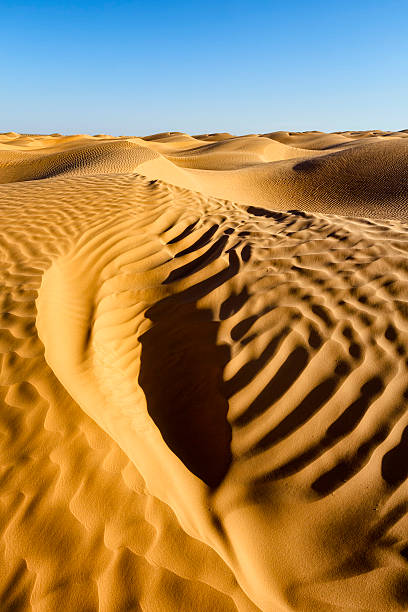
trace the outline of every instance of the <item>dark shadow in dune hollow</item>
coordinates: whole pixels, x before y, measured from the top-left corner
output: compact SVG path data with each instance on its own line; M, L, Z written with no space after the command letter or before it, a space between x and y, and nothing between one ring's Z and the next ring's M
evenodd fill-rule
M177 296L172 296L158 302L145 313L154 325L139 338L142 346L139 382L146 396L148 413L158 427L165 442L190 471L212 488L217 487L225 477L231 462L231 427L227 420L228 402L221 392L224 369L230 358L230 348L226 345L217 345L218 322L213 320L211 311L198 309L193 301L184 302Z
M167 296L148 309L144 315L152 321L152 327L138 338L142 347L139 383L145 394L148 412L158 428L165 442L191 472L213 489L220 485L228 471L232 460L231 448L232 430L227 418L228 401L223 382L224 369L231 356L230 345L217 343L219 320L233 315L249 299L245 290L238 295L232 293L221 306L218 318L211 310L197 308L197 302L232 279L240 271L241 261L234 246L227 251L228 263L227 267L179 292ZM192 261L173 270L162 284L167 285L185 278L206 267L223 253L229 238L229 233L214 241L206 252ZM215 232L213 227L201 237L199 245L206 244ZM196 243L189 248L190 253L198 247ZM242 261L246 261L248 253L244 252ZM193 226L189 226L188 231L192 232ZM181 237L177 237L172 243L177 242ZM185 230L181 236L187 235Z

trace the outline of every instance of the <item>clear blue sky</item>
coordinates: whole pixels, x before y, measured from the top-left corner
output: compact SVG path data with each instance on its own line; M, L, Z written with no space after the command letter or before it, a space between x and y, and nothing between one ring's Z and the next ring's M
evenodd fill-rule
M407 129L408 122L408 0L265 0L117 1L0 0L0 48L1 52L0 93L0 132L11 131L38 133L100 133L144 135L162 131L185 131L191 133L227 131L237 134L286 130Z

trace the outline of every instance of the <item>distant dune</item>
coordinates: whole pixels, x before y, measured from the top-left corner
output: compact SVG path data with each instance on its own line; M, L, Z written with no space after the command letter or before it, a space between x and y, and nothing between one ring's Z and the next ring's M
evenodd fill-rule
M262 135L164 133L142 137L0 134L0 318L0 505L0 611L173 612L281 612L380 612L408 610L408 132L373 132L274 132Z

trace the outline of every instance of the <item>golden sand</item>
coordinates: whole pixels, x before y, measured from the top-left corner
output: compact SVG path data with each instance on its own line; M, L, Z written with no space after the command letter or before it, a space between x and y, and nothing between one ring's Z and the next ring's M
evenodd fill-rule
M0 304L0 474L0 611L191 612L257 611L378 612L408 609L408 132L374 132L278 133L242 136L165 133L147 137L0 135Z

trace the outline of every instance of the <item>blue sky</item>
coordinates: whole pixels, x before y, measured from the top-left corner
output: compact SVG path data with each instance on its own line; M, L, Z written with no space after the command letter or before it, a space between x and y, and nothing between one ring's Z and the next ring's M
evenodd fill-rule
M397 130L408 128L408 0L305 0L167 1L36 1L0 0L0 46L2 61L0 81L0 132L9 131L36 133L99 133L143 135L163 131L254 133L282 130L302 131L312 129L328 131L352 129L374 129Z

